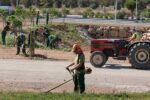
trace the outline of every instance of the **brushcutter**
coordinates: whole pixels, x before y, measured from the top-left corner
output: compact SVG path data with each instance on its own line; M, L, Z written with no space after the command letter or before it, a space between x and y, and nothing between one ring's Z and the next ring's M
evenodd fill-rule
M70 79L58 85L47 91L44 93L48 93L51 92L51 91L56 89L65 84L73 80L73 78ZM90 74L92 71L92 69L88 67L85 68L85 73L88 74ZM68 68L65 69L72 75L74 75L74 72L69 70Z
M52 92L51 91L56 89L69 82L73 80L73 78L70 79L56 86L45 92L46 93ZM73 75L75 73L71 72L67 67L67 71L71 74Z

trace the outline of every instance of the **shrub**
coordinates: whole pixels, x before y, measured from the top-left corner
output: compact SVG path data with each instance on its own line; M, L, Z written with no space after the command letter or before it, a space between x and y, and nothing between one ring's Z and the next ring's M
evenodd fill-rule
M99 12L98 12L95 14L95 18L102 18L103 16L103 14Z
M96 15L95 14L91 8L87 9L87 10L83 12L82 16L84 17L82 18L92 18Z
M61 10L62 14L64 17L68 14L70 13L69 9L65 8L61 8L63 9Z
M50 15L60 17L61 16L61 12L59 12L59 10L55 8L49 8L48 12L49 12Z
M114 19L114 14L110 13L107 13L104 15L106 19Z
M22 27L22 19L15 15L12 15L8 17L7 20L12 23L12 27L15 28L20 27L18 28Z
M14 37L14 35L6 35L6 45L10 47L13 47L14 45L14 40L15 42ZM0 38L0 44L2 44L2 38Z
M95 13L92 11L93 12L89 12L89 16L90 18L94 18Z
M123 12L118 12L117 15L117 19L124 19L125 15L126 15L125 12L121 11Z
M84 18L88 18L88 12L83 12L82 17Z
M150 16L150 7L149 9L145 9L143 12L142 11L140 15L143 17L145 17L149 18Z

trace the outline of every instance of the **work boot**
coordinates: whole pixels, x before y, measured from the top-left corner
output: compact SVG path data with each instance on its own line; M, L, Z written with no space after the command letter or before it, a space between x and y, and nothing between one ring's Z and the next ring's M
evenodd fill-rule
M20 47L17 47L17 51L16 55L19 55L20 51Z

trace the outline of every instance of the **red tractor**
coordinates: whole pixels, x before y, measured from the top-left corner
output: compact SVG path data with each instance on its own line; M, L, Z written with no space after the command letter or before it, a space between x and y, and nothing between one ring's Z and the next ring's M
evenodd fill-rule
M125 60L127 57L133 68L141 69L145 69L150 68L150 42L138 42L132 43L132 44L125 40L119 39L94 39L92 40L91 41L91 54L92 52L90 59L91 64L95 67L102 67L107 61L109 57L111 57L120 60Z

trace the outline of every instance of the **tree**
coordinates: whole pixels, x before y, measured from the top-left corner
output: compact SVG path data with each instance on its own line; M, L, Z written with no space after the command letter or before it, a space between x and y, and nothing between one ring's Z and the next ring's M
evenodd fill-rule
M146 8L147 4L150 4L150 0L138 0L138 7L140 13L142 11Z
M0 5L5 5L6 6L10 5L10 4L9 0L0 0Z
M32 6L34 0L20 0L20 4L22 4L26 7L28 7Z
M35 8L31 7L28 9L27 10L27 14L31 21L31 25L35 26L34 25L34 17L36 16L36 12Z
M68 13L69 14L70 13L69 10L64 7L63 9L62 7L62 14L64 18L63 21L63 23L65 23L65 19Z
M19 17L15 15L12 15L7 18L7 19L12 25L13 29L19 28L20 31L22 26L22 21Z
M53 18L57 16L59 16L60 12L55 8L49 8L48 12L50 16L51 20L51 24L52 24Z
M25 17L27 14L26 15L26 10L22 7L19 6L15 8L15 15L22 19L25 19Z
M0 17L2 17L3 21L3 27L5 25L6 17L6 11L2 9L0 9Z
M134 17L134 12L136 5L136 4L135 0L126 0L125 5L131 12L132 17L132 21Z

